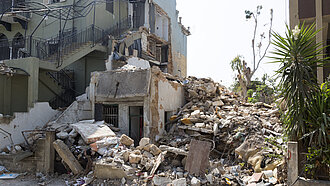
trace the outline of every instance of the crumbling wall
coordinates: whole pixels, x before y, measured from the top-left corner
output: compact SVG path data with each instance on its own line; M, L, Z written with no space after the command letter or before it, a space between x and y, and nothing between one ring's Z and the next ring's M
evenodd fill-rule
M149 87L150 69L144 70L122 70L114 71L100 72L96 72L92 75L95 80L91 81L91 83L95 84L95 88L90 87L94 90L95 102L114 101L120 98L125 98L143 97L147 95Z
M84 120L92 119L92 106L90 101L89 100L85 100L83 101L74 101L58 118L54 121L57 123L74 123Z
M173 73L174 71L173 75L177 75L181 77L186 77L187 75L187 60L186 56L178 52L173 52L173 62L174 60L173 69Z
M167 14L170 19L170 25L171 27L169 31L170 34L171 48L173 59L172 64L173 62L173 69L171 69L171 65L169 68L169 72L173 71L173 75L180 75L184 78L187 74L186 71L187 71L186 67L187 59L186 61L187 55L187 36L183 31L182 25L178 21L178 12L176 9L176 0L169 0L165 1L161 0L154 0L154 2L160 6ZM178 56L184 56L180 58Z
M162 72L157 68L152 68L152 78L149 102L150 112L150 120L151 118L149 129L150 130L148 136L153 140L157 140L159 135L160 136L164 135L165 131L165 112L171 111L172 112L176 112L178 108L182 107L184 103L184 90L182 84L176 81L168 80Z
M0 123L0 128L10 133L11 133L14 144L19 144L24 142L24 139L21 133L22 131L27 130L32 130L38 127L43 127L50 120L56 115L60 112L55 110L54 110L48 105L50 104L46 102L42 102L40 103L36 103L32 109L28 112L18 113L14 113L13 120L8 124L4 123ZM0 149L4 148L9 145L10 145L10 141L1 134L0 143Z

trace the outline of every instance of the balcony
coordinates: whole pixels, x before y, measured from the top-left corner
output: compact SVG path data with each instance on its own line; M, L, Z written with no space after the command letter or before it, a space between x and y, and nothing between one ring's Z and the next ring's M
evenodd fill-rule
M25 0L1 0L0 5L0 11L1 15L0 24L1 24L5 27L7 31L11 31L11 28L12 24L19 24L21 25L23 29L27 29L27 24L30 19L30 13L22 11L24 7Z

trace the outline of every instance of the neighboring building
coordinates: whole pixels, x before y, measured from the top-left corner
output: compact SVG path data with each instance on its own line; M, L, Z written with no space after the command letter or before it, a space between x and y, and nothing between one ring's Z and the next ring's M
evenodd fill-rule
M324 46L329 46L330 42L329 26L330 20L330 2L327 0L289 0L290 16L290 28L294 29L293 28L300 23L300 24L305 23L305 25L310 25L315 22L316 26L316 30L321 30L317 33L316 40L318 42L322 42ZM323 82L327 78L329 77L330 68L327 64L327 66L317 68L317 77L319 82ZM324 52L325 56L330 57L330 48L327 47Z
M14 76L0 75L0 114L11 115L15 112L26 112L38 102L49 102L53 108L66 107L74 101L76 96L83 94L89 84L91 71L106 71L105 61L112 52L113 46L113 37L117 37L128 31L145 30L150 44L152 42L152 53L148 59L156 61L170 73L175 75L186 76L186 44L189 31L178 22L178 15L176 9L176 0L160 0L156 1L148 0L118 0L105 2L92 0L3 0L0 2L1 12L6 12L1 16L0 25L0 58L6 65L15 69ZM124 54L127 47L123 46ZM134 44L141 47L141 43Z

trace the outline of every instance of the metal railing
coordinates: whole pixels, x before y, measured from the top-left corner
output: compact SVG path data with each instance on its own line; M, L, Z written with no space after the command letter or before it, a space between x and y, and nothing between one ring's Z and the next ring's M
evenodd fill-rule
M9 13L14 10L12 9L18 8L22 8L23 4L24 4L25 0L1 0L0 3L0 14L5 13ZM14 13L20 15L27 18L30 18L30 13L26 12L21 12L17 13Z
M29 37L23 38L20 42L24 43L25 47L18 50L19 54L12 55L13 40L0 40L0 47L4 52L0 53L0 59L14 59L9 56L18 56L18 58L31 57L36 57L43 60L51 62L58 62L58 65L61 65L61 61L67 56L72 54L78 49L83 46L92 46L98 43L105 45L108 39L108 35L118 36L125 31L131 28L131 17L128 17L120 22L105 30L93 25L90 26L78 32L74 30L70 33L66 32L66 34L59 34L53 37L46 40L41 38L33 37Z

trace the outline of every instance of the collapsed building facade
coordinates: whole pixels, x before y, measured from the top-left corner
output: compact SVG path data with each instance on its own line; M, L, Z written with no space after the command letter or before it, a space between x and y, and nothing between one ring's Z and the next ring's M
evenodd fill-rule
M4 137L1 141L0 149L10 145L25 142L21 132L43 127L48 121L58 119L59 115L63 116L60 111L55 109L69 106L69 110L75 109L81 111L81 119L106 119L107 110L113 110L117 115L110 120L115 126L119 125L128 135L136 135L140 138L146 135L162 133L165 117L183 104L182 88L176 83L173 77L166 80L165 72L180 77L186 77L187 60L187 36L191 34L181 23L176 6L176 1L152 0L141 0L135 1L125 0L100 2L95 0L37 1L22 0L22 1L9 0L1 2L2 8L0 35L1 50L0 55L1 64L11 69L13 73L0 73L0 127ZM119 82L112 81L110 85L107 80L118 76L119 72L102 72L108 70L115 70L137 58L144 59L142 64L147 64L147 69L127 72ZM92 79L97 80L95 85L94 102L88 102L75 101L76 97L84 94ZM132 82L127 82L125 76L129 76L136 81L136 89L111 97L110 93L116 87L120 92L125 82L128 87L132 86ZM169 96L178 97L168 106L162 101ZM105 82L90 75L93 71L98 71L100 77L104 77ZM110 91L107 98L102 90ZM133 93L141 88L141 95ZM151 66L157 66L162 70L159 71ZM142 73L141 79L135 79ZM147 110L149 106L155 108ZM140 120L143 115L143 124ZM156 121L155 117L162 118ZM170 87L169 91L163 90Z
M90 97L95 107L95 120L105 120L105 122L112 124L120 129L121 132L131 137L135 142L139 142L142 137L147 136L154 141L160 138L165 132L165 124L169 121L170 117L176 113L178 109L184 104L184 92L182 84L176 81L172 76L163 74L158 67L149 68L149 69L111 71L107 72L97 72L93 74L91 85L91 93ZM108 86L103 86L104 84L108 84Z

